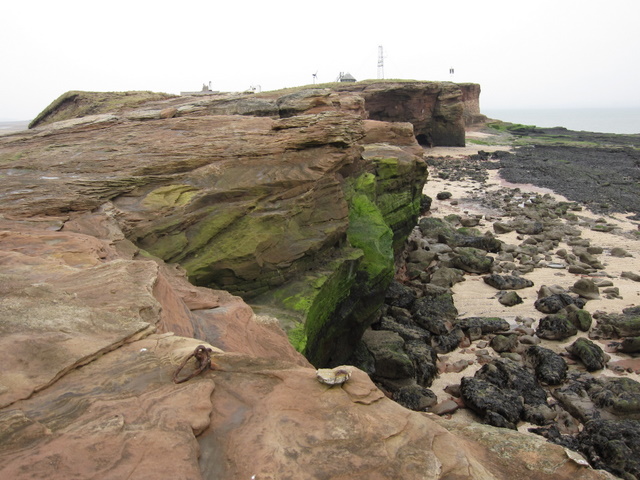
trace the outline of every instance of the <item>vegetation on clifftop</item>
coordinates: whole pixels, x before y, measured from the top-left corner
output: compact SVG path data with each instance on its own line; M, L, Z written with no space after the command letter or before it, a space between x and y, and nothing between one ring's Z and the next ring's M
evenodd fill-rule
M165 100L176 96L168 94L148 91L102 92L69 91L63 94L55 100L41 112L29 123L29 129L59 121L91 115L107 113L114 113L126 108L134 108L151 101Z

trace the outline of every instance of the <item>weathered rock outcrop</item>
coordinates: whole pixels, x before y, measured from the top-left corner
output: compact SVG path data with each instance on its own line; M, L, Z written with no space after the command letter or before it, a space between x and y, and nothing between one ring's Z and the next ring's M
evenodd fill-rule
M192 283L223 289L266 306L268 312L289 312L293 342L317 364L341 363L364 330L393 274L394 247L398 250L419 214L421 193L427 171L409 124L385 124L363 120L361 115L342 112L338 96L357 111L359 104L350 93L304 92L275 100L290 113L323 110L284 118L207 114L213 100L197 100L192 112L184 103L174 118L163 118L167 105L160 101L147 108L69 120L3 139L3 167L8 173L2 187L4 214L22 218L36 214L60 217L60 227L69 217L98 210L115 220L127 239L157 258L183 265ZM173 105L176 98L164 102Z
M431 146L447 145L452 146L465 146L465 106L471 107L469 119L475 115L475 107L472 100L473 94L471 90L449 82L390 82L362 83L346 86L340 86L338 90L344 90L361 93L365 100L365 109L370 119L395 122L409 122L413 124L416 137L420 144ZM462 92L467 90L467 100Z
M238 93L225 93L196 97L177 97L149 92L124 92L102 93L73 91L60 96L32 122L30 127L42 126L58 121L99 114L124 114L131 119L146 120L185 115L193 116L210 115L240 115L279 118L285 118L305 113L312 114L336 110L353 113L367 119L388 122L408 122L413 125L414 135L420 144L435 146L465 146L465 125L483 121L485 117L479 113L480 85L471 83L457 84L448 82L408 81L367 81L354 84L336 84L331 88L317 88L313 87L256 94Z
M61 121L87 116L108 113L116 113L133 109L148 102L164 100L174 97L173 95L145 91L133 92L95 92L69 91L59 97L47 107L29 124L29 129Z
M461 90L462 94L463 107L463 116L466 126L485 122L488 118L481 113L479 100L480 98L481 87L479 84L471 83L459 83L458 86Z

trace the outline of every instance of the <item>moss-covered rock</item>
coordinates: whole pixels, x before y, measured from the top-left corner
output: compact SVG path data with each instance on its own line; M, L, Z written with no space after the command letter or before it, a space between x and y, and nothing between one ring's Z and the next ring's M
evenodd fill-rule
M455 250L455 255L452 260L452 266L470 273L486 273L490 271L493 264L494 259L488 256L484 250L482 250L470 247L461 247Z
M581 337L565 349L572 355L580 359L588 371L593 371L600 370L604 368L609 358L600 347L590 340Z

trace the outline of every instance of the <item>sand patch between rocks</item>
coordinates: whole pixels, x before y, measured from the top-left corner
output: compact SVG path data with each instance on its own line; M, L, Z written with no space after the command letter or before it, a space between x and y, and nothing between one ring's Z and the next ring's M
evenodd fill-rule
M612 232L599 232L580 226L582 237L591 241L591 245L603 247L604 252L598 256L604 267L603 272L619 290L620 298L606 298L602 294L600 299L588 301L585 307L592 314L596 312L619 313L625 308L640 304L640 283L620 276L623 271L640 272L640 239L629 234L638 229L638 224L620 213L605 218L607 224L615 224L618 228ZM483 282L483 275L465 275L466 281L453 285L454 302L461 318L477 316L498 316L508 321L512 327L517 326L516 317L529 317L535 319L533 329L544 315L532 307L541 285L558 285L568 290L581 276L563 269L547 268L536 268L523 276L534 282L534 286L517 291L525 303L511 307L504 306L498 302L496 295L499 291ZM492 225L500 216L501 212L495 211L481 204L480 200L484 194L506 188L551 195L558 201L568 201L565 197L548 189L526 184L512 184L500 178L498 170L488 170L488 181L484 183L467 179L460 181L439 178L437 168L430 165L429 178L423 192L433 199L430 216L441 218L451 214L488 216L490 220L483 218L479 227L483 231L493 231ZM482 366L476 360L477 342L473 342L469 348L457 350L441 357L446 357L447 364L467 359L472 364L460 373L442 373L430 388L438 397L439 402L451 397L443 389L449 385L459 383L462 377L474 375ZM459 159L476 154L481 150L488 152L511 150L509 146L490 145L469 145L465 147L437 147L425 150L425 157L449 157ZM579 337L575 336L563 342L542 340L541 345L559 353L566 353L565 348ZM522 241L515 232L495 236L508 244L519 245ZM610 363L623 361L632 366L639 364L628 356L609 353L612 358ZM609 255L610 249L620 246L632 256L620 258ZM601 217L585 209L575 213L581 218L594 220ZM620 375L609 369L593 372L594 376L615 376ZM436 194L445 190L453 194L448 200L436 200ZM474 414L466 408L455 413L457 418L461 416L474 418ZM492 135L480 132L468 132L467 137L485 138ZM626 373L630 378L640 381L638 373ZM562 243L558 248L565 248L570 252L572 247ZM562 262L561 258L553 253L553 261ZM609 341L604 340L599 343L603 350ZM486 347L490 354L498 356L491 348ZM525 432L528 425L521 425L520 429ZM579 336L588 336L581 331Z

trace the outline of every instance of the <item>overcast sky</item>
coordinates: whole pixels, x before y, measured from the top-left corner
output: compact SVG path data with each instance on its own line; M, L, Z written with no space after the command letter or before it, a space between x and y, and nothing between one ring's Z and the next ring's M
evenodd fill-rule
M245 1L183 0L179 2L137 0L97 2L66 0L10 0L0 10L0 120L30 120L63 92L71 90L102 91L148 90L172 93L198 89L210 81L214 90L238 91L259 85L263 91L312 83L315 71L319 82L334 81L340 71L349 72L358 80L377 78L378 45L384 46L384 77L481 83L481 108L640 107L640 0L538 0L530 3L511 0L404 1L346 0L301 1L297 0Z

